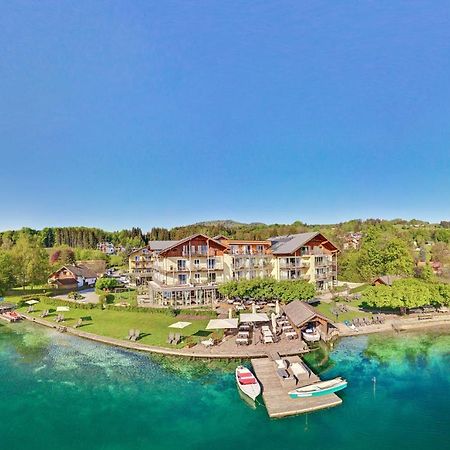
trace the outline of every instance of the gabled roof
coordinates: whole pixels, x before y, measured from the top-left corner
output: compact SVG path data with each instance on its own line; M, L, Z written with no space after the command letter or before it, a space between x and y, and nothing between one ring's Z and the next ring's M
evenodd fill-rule
M385 276L381 276L375 279L373 283L374 283L377 281L378 281L388 286L392 286L392 283L397 280L402 279L403 277L399 275L383 275Z
M306 303L299 300L295 300L288 304L283 307L285 313L294 326L299 327L318 317L330 323L332 322L328 318L321 314L315 309L310 305Z
M155 241L151 241L148 243L148 247L153 251L159 252L168 248L172 246L172 245L176 245L179 241L180 240L153 240Z
M62 270L65 269L69 271L75 275L76 277L93 278L97 278L97 274L87 267L82 265L65 265L51 275L52 276L56 275L58 273Z
M212 241L226 250L227 246L218 241L217 241L213 239L208 236L201 233L197 233L197 234L192 235L178 241L173 241L173 244L168 246L162 250L164 252L172 249L189 241L198 237L202 237L208 240Z
M273 243L271 249L274 254L289 254L294 252L319 234L319 232L306 232L308 233L303 233L281 236L273 237L268 239Z

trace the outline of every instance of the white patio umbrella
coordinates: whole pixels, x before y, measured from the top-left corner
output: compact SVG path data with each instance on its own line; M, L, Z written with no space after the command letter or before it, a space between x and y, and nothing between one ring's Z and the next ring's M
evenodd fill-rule
M255 314L257 313L256 308L256 304L254 303L252 303L252 313Z
M276 322L276 317L277 317L275 313L272 313L271 316L271 321L273 333L276 334L277 323Z
M228 311L228 318L231 319L232 319L232 308L229 308Z
M277 316L280 315L280 307L279 300L276 300L275 311L275 313Z
M66 312L70 311L70 308L67 306L58 306L56 309L57 312Z
M35 300L29 300L25 302L25 303L29 305L33 305L39 303L39 301Z
M192 324L190 323L192 322L176 322L176 323L169 325L169 328L183 329L184 328Z
M238 319L236 318L232 318L230 319L211 319L207 325L205 330L231 329L236 329L238 326Z

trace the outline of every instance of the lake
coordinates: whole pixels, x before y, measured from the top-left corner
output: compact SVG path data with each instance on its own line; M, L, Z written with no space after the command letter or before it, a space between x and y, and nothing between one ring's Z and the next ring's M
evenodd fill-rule
M404 448L409 450L435 448L450 448L450 335L441 333L361 336L341 339L331 352L319 351L308 356L308 362L316 368L324 380L342 374L348 381L350 386L339 394L343 399L342 406L301 416L275 420L269 419L263 404L252 410L239 396L235 385L233 369L237 363L199 362L155 357L102 345L45 329L29 323L0 326L0 449L112 450L165 449L284 449L383 449Z

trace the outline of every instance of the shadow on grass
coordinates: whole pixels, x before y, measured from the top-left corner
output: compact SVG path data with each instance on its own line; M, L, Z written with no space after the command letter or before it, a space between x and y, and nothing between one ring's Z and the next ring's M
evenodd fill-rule
M191 335L193 336L202 337L207 337L211 335L213 333L210 331L203 330L199 330L195 333Z

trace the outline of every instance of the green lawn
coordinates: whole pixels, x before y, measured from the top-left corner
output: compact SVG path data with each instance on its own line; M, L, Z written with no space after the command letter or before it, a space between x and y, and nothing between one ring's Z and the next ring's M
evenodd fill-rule
M319 312L330 319L334 322L336 322L336 316L330 311L337 307L332 303L321 303L315 307ZM346 320L351 320L358 317L370 317L370 314L362 311L349 311L344 313L340 313L337 320L338 322L342 322ZM350 302L342 302L342 303L350 305ZM358 305L353 305L356 306Z
M208 338L212 333L204 330L209 320L205 319L184 319L182 317L173 317L160 313L102 310L98 309L90 309L92 310L71 308L70 312L64 312L65 320L62 325L73 326L79 318L83 318L85 324L79 328L80 330L97 334L122 339L126 339L129 329L139 329L141 333L142 337L139 342L151 345L170 347L172 346L166 343L169 333L179 333L186 338L176 347L180 348L185 346L189 340L199 341ZM39 316L43 310L49 309L51 314L45 319L52 323L57 315L55 306L46 304L42 302L34 306L35 311L32 315ZM190 321L192 324L182 330L168 328L169 325L179 321ZM27 307L21 307L19 311L26 312Z

